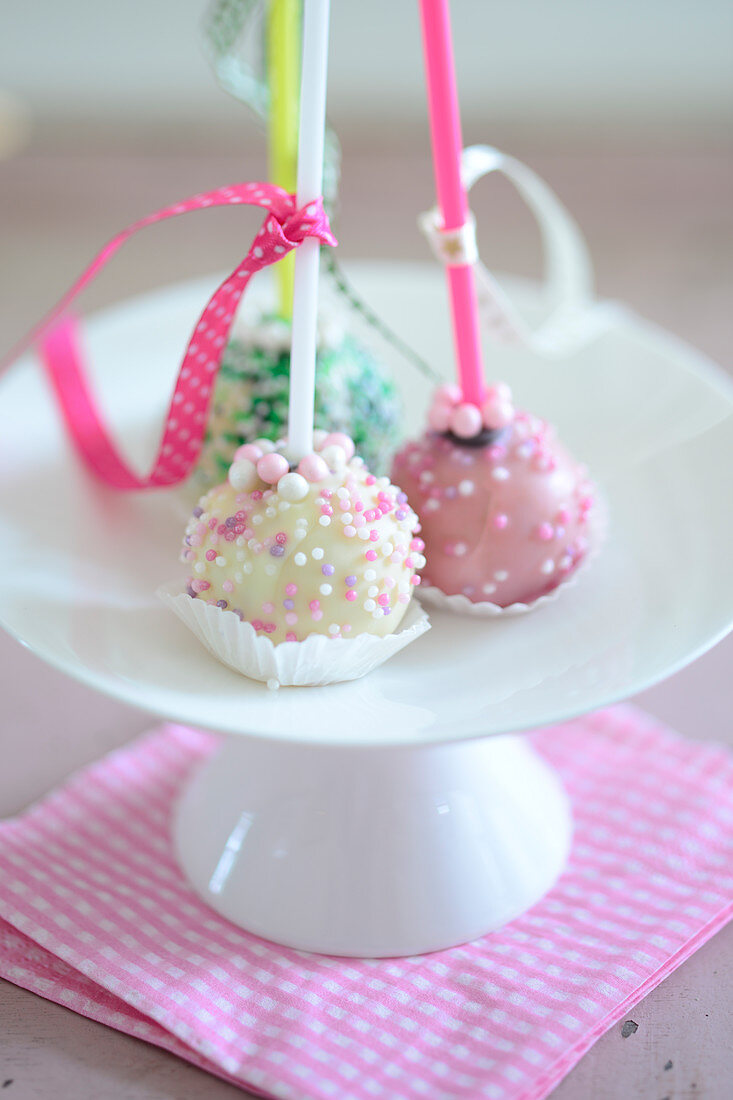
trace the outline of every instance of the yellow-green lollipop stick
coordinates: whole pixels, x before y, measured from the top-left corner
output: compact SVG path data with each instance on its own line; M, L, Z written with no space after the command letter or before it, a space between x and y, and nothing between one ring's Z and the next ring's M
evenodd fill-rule
M269 127L269 169L270 181L292 193L296 192L297 172L301 38L301 0L269 0L267 23L268 82L270 94ZM294 250L274 267L277 284L279 314L290 321L292 317L294 267L295 256Z

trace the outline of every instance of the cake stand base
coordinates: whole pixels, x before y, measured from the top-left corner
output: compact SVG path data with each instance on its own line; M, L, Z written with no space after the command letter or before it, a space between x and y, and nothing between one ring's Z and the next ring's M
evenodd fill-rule
M528 909L552 886L566 862L572 833L568 801L558 779L522 736L502 735L454 744L410 747L336 747L273 742L263 739L231 737L195 775L181 796L175 822L175 843L180 864L198 894L219 913L246 930L285 946L326 954L367 957L405 956L443 949L480 937Z

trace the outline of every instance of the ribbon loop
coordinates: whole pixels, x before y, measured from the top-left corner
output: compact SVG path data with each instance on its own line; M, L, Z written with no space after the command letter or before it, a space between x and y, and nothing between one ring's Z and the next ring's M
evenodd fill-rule
M122 231L108 243L50 313L11 354L8 363L36 343L72 437L83 459L99 478L119 490L137 490L174 485L189 476L201 452L214 385L237 308L252 276L299 246L306 238L315 238L323 244L336 245L321 198L298 210L294 196L272 184L248 182L203 193L148 215ZM132 235L149 225L202 208L238 204L261 206L268 213L245 258L213 293L196 324L181 363L166 418L158 453L150 473L142 478L131 469L115 445L92 396L79 347L76 322L66 312L74 300Z
M485 327L498 341L521 344L546 357L558 357L570 354L609 327L615 308L594 299L592 264L583 236L571 215L544 181L521 162L490 146L480 145L466 148L462 151L461 172L464 185L468 191L483 177L493 172L501 172L515 187L539 223L545 251L545 318L533 326L523 317L509 296L480 260L475 243L475 220L472 213L465 227L448 234L441 229L439 217L434 210L422 216L419 223L438 259L447 264L474 263L479 310Z

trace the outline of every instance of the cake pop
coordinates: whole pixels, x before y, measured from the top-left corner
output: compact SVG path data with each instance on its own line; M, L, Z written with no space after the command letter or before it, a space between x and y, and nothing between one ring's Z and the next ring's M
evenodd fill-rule
M397 630L419 579L415 572L425 565L418 521L404 494L385 477L377 478L354 453L354 442L343 433L314 433L315 449L294 467L289 460L287 447L264 439L239 447L226 482L209 491L194 511L186 530L181 559L189 566L188 595L233 612L274 643L303 640L314 633L345 639L364 633L384 636Z
M213 397L204 448L192 482L198 495L225 479L237 448L260 437L274 442L282 435L287 422L290 360L290 323L276 317L264 317L253 325L243 327L226 346ZM344 432L353 439L357 451L372 471L381 475L389 470L401 408L398 392L386 366L366 347L344 331L339 323L332 322L319 325L314 421L319 429Z
M464 402L458 386L439 387L430 410L428 431L418 440L407 443L394 458L393 475L407 493L420 518L427 562L423 577L425 588L434 587L446 595L462 595L473 604L492 604L503 608L518 603L529 604L551 591L572 574L588 552L591 541L589 517L595 496L585 471L562 446L549 423L514 408L510 389L502 383L489 387L482 407Z

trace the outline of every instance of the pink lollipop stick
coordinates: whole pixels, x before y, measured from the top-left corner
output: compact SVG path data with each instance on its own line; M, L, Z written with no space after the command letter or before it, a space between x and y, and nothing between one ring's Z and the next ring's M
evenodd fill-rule
M462 139L454 65L449 6L448 0L420 0L429 113L437 196L444 230L460 229L468 221L468 203L460 172ZM452 312L454 343L459 380L465 401L478 405L482 403L485 390L476 290L472 263L447 264L446 269Z

